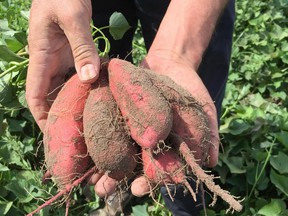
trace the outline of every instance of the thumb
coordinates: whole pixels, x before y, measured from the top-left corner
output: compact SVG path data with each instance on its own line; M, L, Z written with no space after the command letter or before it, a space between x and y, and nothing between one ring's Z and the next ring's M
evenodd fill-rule
M92 83L98 78L100 69L100 61L90 30L90 20L79 16L75 16L69 23L69 25L63 28L65 34L70 44L72 52L74 59L75 67L81 81L85 83Z

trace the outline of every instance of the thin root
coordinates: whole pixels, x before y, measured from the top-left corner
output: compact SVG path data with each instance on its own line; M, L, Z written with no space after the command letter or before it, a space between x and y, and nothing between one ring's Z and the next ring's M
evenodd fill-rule
M53 197L40 206L35 210L28 214L27 216L31 216L39 212L39 211L47 206L51 205L53 203L61 197L65 195L65 194L69 194L72 190L72 189L80 184L89 176L97 171L96 167L95 166L89 170L81 177L77 179L68 186L60 191L59 192L58 194L57 194ZM69 202L68 205L69 207ZM66 210L67 212L67 209Z
M205 183L206 187L212 192L214 193L214 200L212 203L213 205L215 200L216 203L215 196L219 196L230 205L231 208L239 212L241 211L243 207L242 206L239 201L235 200L233 196L229 194L229 192L224 190L218 185L215 184L213 180L214 178L204 172L202 168L197 164L193 154L191 152L187 144L179 137L174 136L175 140L175 144L178 148L180 152L183 156L185 160L189 165L190 166L193 173L201 182Z

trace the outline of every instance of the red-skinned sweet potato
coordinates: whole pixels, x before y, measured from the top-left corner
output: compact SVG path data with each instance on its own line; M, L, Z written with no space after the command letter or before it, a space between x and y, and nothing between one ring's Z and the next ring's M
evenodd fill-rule
M109 86L123 116L126 120L129 128L131 137L142 147L145 148L155 149L160 140L165 140L170 132L172 125L172 112L169 104L158 89L153 84L149 76L144 72L126 61L118 59L111 59L108 66L109 76Z
M187 168L176 154L173 149L169 149L157 154L158 155L151 154L151 151L142 151L142 155L143 167L144 174L149 180L151 184L166 186L170 184L181 184L185 186L189 190L195 201L196 201L196 195L189 183L188 184L186 173L185 173ZM171 196L172 200L174 198Z
M81 176L89 167L91 160L88 154L83 135L83 123L82 119L85 102L90 90L90 85L81 83L76 73L67 81L58 94L50 109L47 120L44 133L44 142L45 160L47 168L53 179L57 184L59 189L61 189L72 183L75 179Z

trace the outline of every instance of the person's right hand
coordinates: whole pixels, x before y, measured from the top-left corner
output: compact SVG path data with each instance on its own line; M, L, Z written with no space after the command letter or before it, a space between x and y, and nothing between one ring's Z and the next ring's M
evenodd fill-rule
M94 82L98 76L100 68L100 60L94 43L92 37L90 29L90 24L92 13L91 0L52 0L48 1L40 0L33 0L30 13L28 44L29 44L29 64L26 85L26 94L27 102L31 112L40 128L43 132L46 122L47 116L50 106L49 100L53 100L53 92L56 92L64 81L65 76L71 67L75 67L81 81L88 83Z

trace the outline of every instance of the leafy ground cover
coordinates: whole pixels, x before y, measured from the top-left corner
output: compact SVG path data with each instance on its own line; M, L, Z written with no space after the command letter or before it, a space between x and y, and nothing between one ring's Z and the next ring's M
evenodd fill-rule
M287 166L288 158L288 61L288 2L284 0L252 0L237 1L237 20L235 26L234 41L230 74L227 86L226 96L223 105L220 130L222 147L218 165L212 172L219 177L216 181L224 188L233 194L243 198L244 211L233 215L260 215L269 216L288 215L288 170ZM44 170L42 136L27 107L25 100L25 80L28 62L28 55L26 51L27 39L27 18L30 2L17 0L0 0L0 7L0 177L0 215L24 215L34 209L57 192L56 188L52 183L42 184L41 179ZM86 215L94 209L98 208L101 203L90 188L76 188L70 210L70 215ZM152 200L147 197L139 202L133 202L130 207L133 215L169 215L169 211L161 205L162 199L158 196L159 204L153 204ZM140 30L138 30L134 42L134 57L138 63L145 54ZM208 215L226 215L227 205L219 199L214 207L210 207L206 210ZM66 209L61 206L62 199L56 204L41 211L40 215L63 215ZM211 196L206 193L206 197L208 204Z

